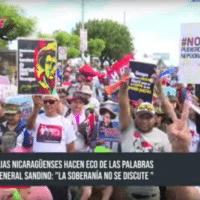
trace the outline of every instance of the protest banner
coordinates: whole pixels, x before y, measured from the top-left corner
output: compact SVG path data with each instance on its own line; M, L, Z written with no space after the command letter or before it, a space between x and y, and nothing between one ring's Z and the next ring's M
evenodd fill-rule
M57 46L54 40L33 39L23 38L18 38L18 58L17 62L18 70L18 94L54 94L56 89L56 54Z
M87 51L88 46L87 48L88 45L87 44L87 36L88 38L87 34L88 36L87 29L80 29L80 36L81 42L80 47L80 51L83 52Z
M114 128L110 128L100 127L99 134L99 138L105 141L112 142L120 142L121 132L118 130Z
M119 108L118 104L112 101L108 100L100 105L100 111L99 124L99 128L98 133L97 140L101 141L106 148L111 150L113 152L118 152L118 147L121 142L121 133L119 125Z
M156 65L152 64L145 63L132 61L131 63L130 61L130 70L131 68L129 87L129 98L132 100L136 101L140 99L141 99L145 102L152 102L153 93L153 89L154 85L152 80L151 77L155 71Z
M200 36L199 38L200 32L200 23L188 23L186 24L181 24L181 29L180 46L180 50L179 69L179 81L186 84L188 83L199 84L200 82L200 52L200 46L199 48L200 42Z

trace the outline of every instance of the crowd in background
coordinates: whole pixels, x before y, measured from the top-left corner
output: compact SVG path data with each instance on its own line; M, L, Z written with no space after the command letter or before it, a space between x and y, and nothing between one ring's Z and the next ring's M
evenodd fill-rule
M61 153L85 152L94 153L97 146L103 146L111 152L116 152L120 153L127 152L178 152L199 152L200 148L199 125L199 116L190 105L199 106L199 100L195 93L195 87L191 84L185 85L178 82L178 77L177 73L162 79L157 78L161 70L156 71L152 78L154 82L154 91L152 104L141 99L134 101L129 99L128 94L128 80L124 82L112 95L108 95L105 91L105 87L114 84L123 78L124 75L117 74L113 74L112 78L105 76L103 80L96 76L92 77L81 74L76 66L66 66L63 71L62 78L63 85L58 87L56 95L47 96L33 95L32 100L33 106L32 111L26 118L19 104L7 102L6 99L0 99L0 149L2 153L14 152L17 153L25 153L29 152L38 153L42 152L51 153ZM64 187L50 186L48 187L32 187L26 190L21 190L21 196L25 199L79 199L83 200L95 198L94 190L100 195L99 199L117 199L121 200L126 199L146 199L150 200L165 199L200 199L200 195L198 187L190 187L142 186L138 187L134 186L125 187L121 186L116 187L108 186L94 187L90 186L78 187ZM108 128L114 128L114 122L118 121L121 133L120 141L115 142L102 140L98 134L99 127ZM9 199L13 191L10 189L0 189L0 199ZM163 88L170 85L175 91L175 94L169 91L166 95ZM110 69L107 65L101 73L105 73ZM115 110L113 105L117 105L119 109ZM130 76L128 70L125 75ZM98 69L93 67L94 71ZM46 192L37 192L41 190Z

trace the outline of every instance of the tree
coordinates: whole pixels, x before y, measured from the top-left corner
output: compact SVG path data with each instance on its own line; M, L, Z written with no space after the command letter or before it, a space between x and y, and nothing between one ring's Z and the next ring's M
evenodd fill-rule
M105 46L105 42L103 40L99 39L90 39L88 43L88 48L91 60L92 60L92 58L96 56L96 57L100 57L103 50L104 50Z
M67 48L67 57L70 58L74 58L80 56L80 52L79 48L80 44L80 37L74 34L70 34L64 31L58 30L60 31L55 31L53 34L53 36L55 39L59 47L60 46L66 46Z
M61 30L56 30L58 31L54 31L54 33L52 35L48 34L46 34L39 32L37 36L38 38L47 39L55 39L57 43L58 46L66 46L67 48L67 57L70 58L74 58L80 56L80 52L79 48L80 44L80 37L74 34L70 34L66 32Z
M18 6L10 5L6 5L5 2L0 2L0 13L1 17L6 18L8 18L7 19L4 24L4 28L0 28L0 40L9 41L15 40L18 37L24 37L31 34L34 31L36 23L36 19L34 18L29 18L25 17L25 13L23 9Z
M7 41L0 39L0 49L3 50L7 50L8 48L8 41Z
M120 23L111 20L105 19L107 20L90 20L84 24L85 29L89 30L88 31L88 40L93 39L102 39L105 43L105 47L100 56L101 66L103 66L104 61L108 61L110 65L117 60L121 59L122 58L126 55L130 53L134 50L132 38L127 26L119 24ZM82 26L81 22L77 23L75 29L72 29L72 32L77 35L79 35Z

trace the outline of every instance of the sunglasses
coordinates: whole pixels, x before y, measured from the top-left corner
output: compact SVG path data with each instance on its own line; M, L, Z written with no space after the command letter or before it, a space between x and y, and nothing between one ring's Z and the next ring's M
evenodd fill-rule
M139 108L141 110L145 110L146 109L150 111L153 111L154 109L155 108L151 105L140 105Z
M54 104L57 100L44 100L44 104L45 104L49 103L50 105Z

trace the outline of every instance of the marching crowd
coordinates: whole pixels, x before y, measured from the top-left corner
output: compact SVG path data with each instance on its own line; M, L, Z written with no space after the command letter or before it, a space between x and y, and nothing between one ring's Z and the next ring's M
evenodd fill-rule
M147 153L154 152L171 152L177 153L198 152L200 144L199 129L199 115L189 106L192 104L199 107L199 99L194 94L195 88L190 83L186 86L177 83L172 87L176 88L176 95L164 95L163 84L171 85L171 83L159 79L157 71L153 76L154 84L154 92L152 104L143 100L133 101L129 99L128 92L129 80L124 80L114 95L109 95L105 93L104 86L118 82L118 78L99 80L99 77L89 77L67 68L65 72L65 79L62 87L57 87L57 95L32 95L33 106L32 112L27 119L23 117L23 112L19 104L6 102L5 98L0 100L0 149L2 153L26 153L30 152L37 153L77 153L87 152L94 153L96 146L104 146L112 153L116 152L120 153L127 152L143 152ZM95 188L91 186L78 187L68 186L63 187L55 186L35 186L28 189L23 189L19 190L22 199L49 199L79 199L84 200L92 198L94 189L101 191L101 199L104 200L114 199L118 200L133 199L157 200L162 199L173 200L171 199L184 200L200 199L200 191L199 187L180 186L175 187L161 186L114 186L103 186ZM121 137L119 142L105 141L98 136L98 127L110 128L114 128L113 121L118 119L121 133ZM13 189L0 189L0 200L12 199ZM119 112L116 112L113 105L119 106ZM129 76L128 70L125 75Z

